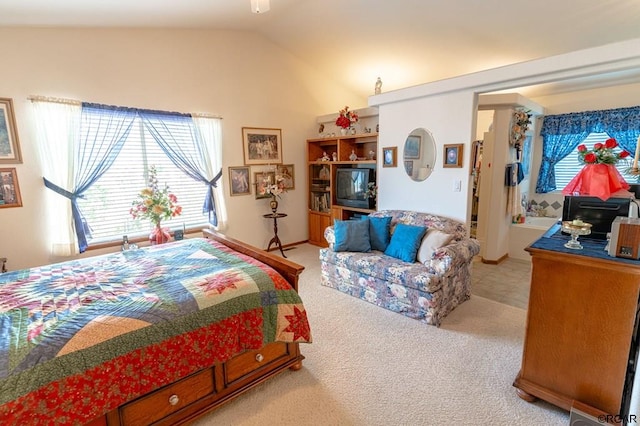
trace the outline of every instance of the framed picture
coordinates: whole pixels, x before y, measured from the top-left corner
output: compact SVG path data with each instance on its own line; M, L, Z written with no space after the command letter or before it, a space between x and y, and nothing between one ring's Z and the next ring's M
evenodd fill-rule
M264 186L274 182L275 180L275 172L271 171L272 172L268 172L254 172L254 183L256 187L255 199L259 199L272 198L268 193L264 193Z
M277 174L283 177L284 181L284 187L287 191L295 189L294 170L294 164L287 164L285 165L281 165L277 166Z
M443 167L458 168L462 167L463 144L444 144L444 150Z
M397 147L386 147L382 149L383 155L383 167L397 167Z
M247 195L251 193L249 167L229 167L229 174L230 196Z
M405 170L406 172L409 176L413 176L413 160L405 160L404 163Z
M22 207L22 202L17 177L17 173L15 168L0 168L0 208L17 207Z
M254 128L242 127L243 142L244 160L245 165L278 164L282 163L282 138L280 129Z
M22 163L21 153L18 139L17 130L13 108L12 98L0 98L0 164Z
M405 141L404 152L404 158L415 159L419 159L420 157L421 139L421 135L409 135Z

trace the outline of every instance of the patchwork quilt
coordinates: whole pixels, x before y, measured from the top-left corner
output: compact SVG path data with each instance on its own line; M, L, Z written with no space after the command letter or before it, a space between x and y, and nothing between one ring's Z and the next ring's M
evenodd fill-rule
M252 258L236 252L219 243L201 237L134 250L0 274L0 424L82 424L111 410L125 402L215 363L224 361L246 350L257 349L270 342L311 342L311 334L304 306L296 291L274 270Z

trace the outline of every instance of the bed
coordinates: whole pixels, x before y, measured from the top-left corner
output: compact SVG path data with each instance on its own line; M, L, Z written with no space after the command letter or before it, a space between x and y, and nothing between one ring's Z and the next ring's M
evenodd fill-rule
M0 424L86 424L97 425L180 424L188 422L239 395L282 371L301 368L303 358L298 343L311 343L311 333L304 306L297 293L297 282L302 266L206 229L203 238L193 238L161 245L0 274Z

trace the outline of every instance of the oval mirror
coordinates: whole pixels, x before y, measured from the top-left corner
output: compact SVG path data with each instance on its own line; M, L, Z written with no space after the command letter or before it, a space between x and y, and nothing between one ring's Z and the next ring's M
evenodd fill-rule
M424 181L432 172L436 158L436 151L435 140L430 132L422 128L415 128L408 136L405 142L403 156L405 171L410 178L415 181Z

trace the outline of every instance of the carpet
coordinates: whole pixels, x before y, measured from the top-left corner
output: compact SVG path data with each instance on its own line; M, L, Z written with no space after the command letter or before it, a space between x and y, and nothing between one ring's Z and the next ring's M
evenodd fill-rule
M196 425L469 425L567 425L569 417L567 412L544 402L528 403L517 397L512 383L520 368L526 314L524 310L475 296L455 309L437 328L386 310L321 285L317 246L303 245L287 252L289 259L306 266L299 285L311 325L314 343L300 345L305 358L302 370L285 372L198 420Z

